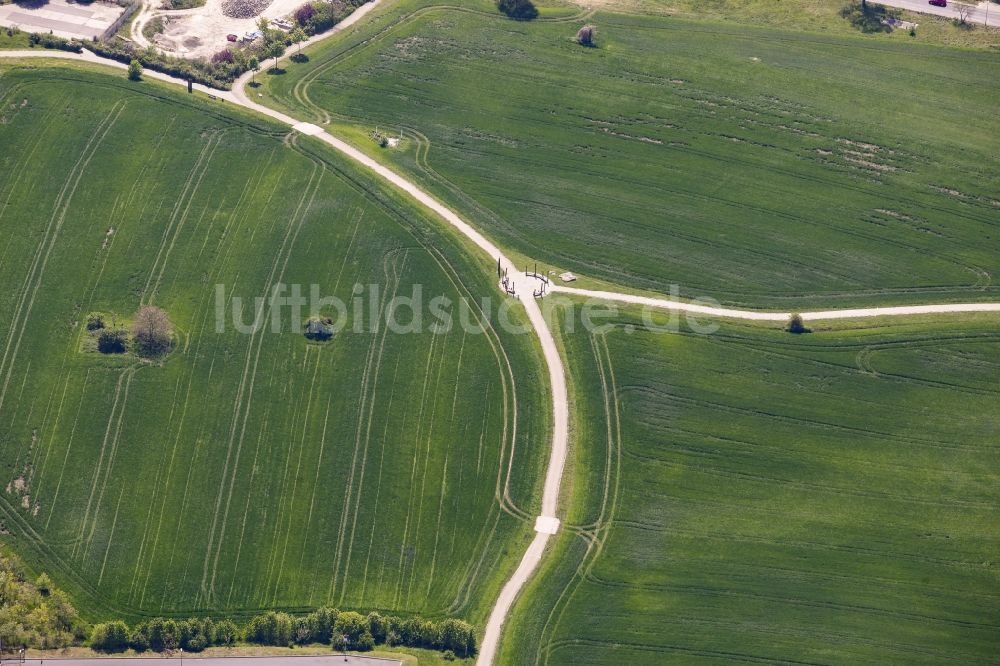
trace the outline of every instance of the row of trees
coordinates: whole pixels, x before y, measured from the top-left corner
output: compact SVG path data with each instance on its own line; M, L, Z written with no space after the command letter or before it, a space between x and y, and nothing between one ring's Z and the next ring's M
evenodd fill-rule
M120 620L94 625L91 635L90 644L93 649L106 652L121 652L130 648L140 652L151 650L155 652L161 652L183 649L190 652L199 652L210 646L225 646L232 645L239 639L240 633L239 627L231 620L214 621L210 618L194 618L187 620L180 620L157 618L149 621L140 623L131 628L124 622Z
M253 617L241 628L230 620L214 621L208 617L179 620L159 618L130 627L122 620L94 625L90 643L93 649L106 652L121 652L130 648L140 652L148 650L160 652L182 649L191 652L199 652L207 647L231 645L241 640L259 645L278 646L321 644L340 650L368 651L378 645L419 647L449 651L460 657L470 656L476 652L476 635L471 625L461 620L451 619L435 622L418 618L402 618L372 612L366 616L354 611L342 611L332 608L320 608L304 616L293 616L286 613L272 611Z

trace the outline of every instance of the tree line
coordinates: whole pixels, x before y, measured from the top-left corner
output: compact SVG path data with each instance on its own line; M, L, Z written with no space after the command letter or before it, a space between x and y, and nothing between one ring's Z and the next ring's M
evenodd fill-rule
M282 612L271 611L253 617L241 627L231 620L214 621L210 618L195 618L183 620L157 618L131 626L120 620L94 625L89 645L95 650L107 652L121 652L127 650L163 652L181 649L191 652L199 652L207 647L232 645L239 641L268 646L283 646L321 644L340 650L367 651L379 645L417 647L448 651L459 657L468 657L476 652L476 637L472 626L462 620L448 619L437 622L414 617L404 618L372 612L366 616L354 611L342 611L332 608L320 608L306 615L295 616Z

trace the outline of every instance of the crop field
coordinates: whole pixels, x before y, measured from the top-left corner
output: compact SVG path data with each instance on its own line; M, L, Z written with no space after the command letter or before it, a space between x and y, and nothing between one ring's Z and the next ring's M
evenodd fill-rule
M1000 650L1000 603L995 556L1000 544L1000 343L995 318L951 326L929 323L816 332L802 336L726 323L716 334L625 332L639 318L625 312L607 331L564 335L576 400L575 472L566 532L512 624L502 662L550 664L762 661L770 663L988 663Z
M0 494L1 538L72 593L86 617L247 613L262 608L304 609L321 605L460 616L479 623L528 538L549 412L531 338L506 334L480 311L469 316L482 330L461 327L401 335L369 323L387 316L393 296L446 296L454 302L496 292L488 272L451 237L440 233L416 211L328 153L320 144L197 98L82 70L5 65L0 71L0 279ZM243 325L253 322L252 303L280 284L311 286L353 305L354 285L376 285L382 295L348 311L348 328L323 344L305 340L302 320L277 307L265 307L263 329L242 334L228 316L236 296L248 302ZM144 303L166 309L176 326L174 350L160 362L101 355L88 346L84 322L95 311L126 321ZM216 298L224 289L222 333ZM280 314L282 331L273 333L269 322ZM412 321L406 309L398 310L397 322Z
M355 31L310 51L311 63L266 79L270 94L288 109L357 133L358 143L380 150L363 136L370 129L405 132L402 148L378 153L410 173L522 257L636 289L664 291L676 283L683 297L711 296L730 304L777 307L997 299L1000 239L997 233L1000 136L994 129L1000 84L990 73L1000 64L1000 54L840 35L830 36L724 23L606 13L572 19L566 10L530 23L508 21L482 2L483 11L405 2ZM598 48L583 48L573 41L576 29L586 21L598 26Z

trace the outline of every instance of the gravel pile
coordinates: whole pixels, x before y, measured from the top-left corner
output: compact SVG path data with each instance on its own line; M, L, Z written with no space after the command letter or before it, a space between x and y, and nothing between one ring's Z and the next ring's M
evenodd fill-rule
M222 5L222 11L225 16L233 18L252 18L258 15L263 11L271 4L272 0L223 0Z

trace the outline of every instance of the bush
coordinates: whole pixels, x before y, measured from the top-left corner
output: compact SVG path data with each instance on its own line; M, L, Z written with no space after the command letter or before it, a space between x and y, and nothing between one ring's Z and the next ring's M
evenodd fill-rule
M841 16L845 18L856 28L865 33L892 32L892 26L882 23L884 19L900 17L900 10L888 9L884 6L863 1L859 3L852 2L841 10Z
M370 633L369 631L367 619L359 613L352 611L339 613L334 624L334 630L344 635L348 640L351 645L356 645L363 633Z
M237 625L231 620L228 619L217 622L215 626L214 645L227 646L235 644L239 632Z
M498 0L497 5L499 11L512 19L525 21L534 19L538 17L539 13L534 4L529 0Z
M448 650L463 658L471 655L475 652L476 646L475 633L471 625L463 621L454 619L446 619L438 626L439 642L437 647Z
M68 40L48 34L31 33L28 37L28 43L31 48L37 45L47 49L63 50L78 53L82 52L83 48L80 42Z
M137 81L141 80L143 69L141 64L137 59L133 59L129 62L128 69L128 77L130 80Z
M87 322L86 327L88 331L94 331L105 328L105 323L104 319L102 315L96 314L89 317Z
M122 652L129 648L129 634L127 625L121 621L114 621L95 625L92 632L90 642L91 648L97 651L108 652Z
M311 18L315 15L316 11L311 3L306 3L297 8L294 13L294 19L298 25L304 27L308 25Z
M594 41L596 33L596 28L592 25L588 24L580 28L576 35L576 39L578 43L584 46L591 47L596 46Z
M354 644L356 650L364 652L373 650L375 646L375 642L371 632L365 631L360 636Z
M264 645L287 647L292 643L293 626L292 619L288 614L273 611L253 617L249 623L246 630L246 638L248 642Z
M308 320L306 324L304 334L307 339L315 341L325 341L331 339L335 332L332 319L313 317Z
M235 58L233 52L229 49L224 49L212 55L211 62L215 64L222 63L235 63Z
M797 334L808 333L812 330L806 327L800 314L796 313L791 315L789 322L786 329L789 333Z
M121 354L127 352L128 336L126 331L119 329L112 330L105 329L99 334L97 347L98 351L103 354Z
M208 645L208 641L204 635L198 634L200 635L195 636L187 641L187 650L195 653L202 652Z

